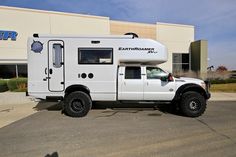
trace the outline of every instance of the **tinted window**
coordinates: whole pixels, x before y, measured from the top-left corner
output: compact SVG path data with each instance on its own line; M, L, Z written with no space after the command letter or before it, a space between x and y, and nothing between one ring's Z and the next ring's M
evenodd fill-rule
M20 77L27 77L27 65L25 64L8 64L6 65L0 65L0 79L3 78L5 79L17 77L17 76Z
M18 66L17 64L18 72L18 76L21 77L27 77L27 65L25 64L19 64Z
M161 69L157 67L147 67L146 69L147 75L147 79L159 79L163 76L167 76L167 73L165 72Z
M141 68L139 67L126 67L125 72L125 79L141 79Z
M173 63L182 63L180 64L185 63L189 63L189 54L181 53L173 53Z
M95 48L97 49L93 48L94 49L90 48L91 49L84 48L80 48L79 51L79 64L112 64L113 60L113 50L111 49Z
M189 54L181 53L173 53L173 72L176 73L184 71L188 71L190 68L190 63Z
M11 78L16 77L16 65L0 65L0 78Z

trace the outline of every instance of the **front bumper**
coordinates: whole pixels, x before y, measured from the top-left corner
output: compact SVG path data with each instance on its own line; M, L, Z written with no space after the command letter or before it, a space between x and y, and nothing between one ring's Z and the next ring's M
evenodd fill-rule
M204 81L206 85L206 99L209 99L211 97L210 88L211 84L209 80L205 80L207 81Z
M206 99L209 99L211 97L211 93L207 92L206 93Z

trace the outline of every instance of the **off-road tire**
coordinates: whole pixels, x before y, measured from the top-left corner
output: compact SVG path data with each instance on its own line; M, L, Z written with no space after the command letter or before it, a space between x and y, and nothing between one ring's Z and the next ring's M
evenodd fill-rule
M92 101L89 95L84 92L80 91L75 91L77 92L73 92L66 96L64 100L64 111L66 114L67 115L73 117L83 117L87 115L92 106Z
M184 93L180 102L180 109L182 113L186 116L191 117L196 117L200 116L205 112L206 108L206 100L203 95L202 95L199 93L193 91L189 91L189 92Z

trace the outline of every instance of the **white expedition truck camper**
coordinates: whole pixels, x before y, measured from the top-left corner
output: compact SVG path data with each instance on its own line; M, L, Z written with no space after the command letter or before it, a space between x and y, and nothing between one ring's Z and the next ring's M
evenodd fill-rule
M86 115L91 108L93 102L104 101L129 102L173 102L178 105L183 114L187 116L194 117L200 116L206 109L206 100L210 98L210 94L208 90L208 84L201 80L189 78L176 78L160 68L157 65L167 61L167 50L165 46L156 41L149 39L134 38L130 35L122 36L84 37L42 35L35 34L28 39L28 94L37 98L44 99L48 99L52 98L64 101L64 110L67 115L75 117L81 117Z

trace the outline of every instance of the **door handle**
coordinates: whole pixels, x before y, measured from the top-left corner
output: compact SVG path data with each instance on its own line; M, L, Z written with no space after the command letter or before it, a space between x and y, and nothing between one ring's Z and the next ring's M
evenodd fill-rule
M147 87L149 85L148 81L147 83Z
M42 79L44 80L42 81L46 81L50 79L51 79L51 77L47 77Z
M45 73L47 76L47 68L45 68Z
M51 69L49 69L49 74L52 74L53 72L53 70Z
M126 85L126 82L124 82L124 85Z

